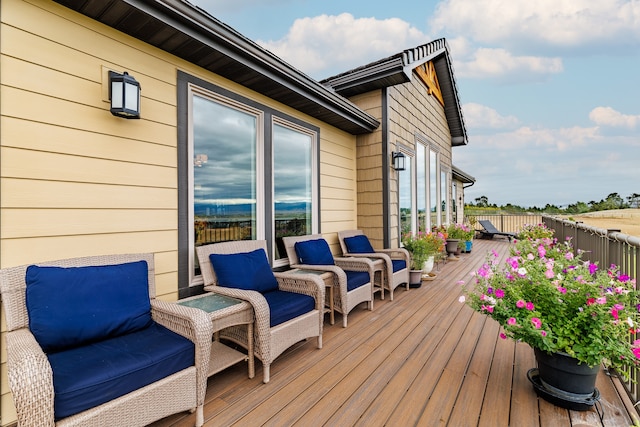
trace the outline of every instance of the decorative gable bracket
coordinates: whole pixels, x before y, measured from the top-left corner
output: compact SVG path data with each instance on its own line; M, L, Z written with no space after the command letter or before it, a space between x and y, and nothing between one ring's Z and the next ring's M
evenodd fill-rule
M417 74L421 80L426 85L428 90L428 94L435 96L442 106L444 107L444 101L433 62L429 61L428 63L422 64L415 68Z

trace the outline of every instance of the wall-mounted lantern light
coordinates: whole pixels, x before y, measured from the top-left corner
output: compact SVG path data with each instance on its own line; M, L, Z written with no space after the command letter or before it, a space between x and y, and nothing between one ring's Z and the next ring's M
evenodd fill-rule
M403 171L405 170L405 166L406 156L401 152L393 152L392 155L393 162L393 166L396 171Z
M140 119L140 94L141 88L139 83L126 72L119 74L109 70L109 88L111 104L110 110L113 115L129 119Z

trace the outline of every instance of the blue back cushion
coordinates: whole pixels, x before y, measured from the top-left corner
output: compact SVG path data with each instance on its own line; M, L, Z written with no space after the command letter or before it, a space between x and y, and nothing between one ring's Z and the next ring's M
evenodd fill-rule
M54 418L58 420L110 401L194 365L195 361L195 347L193 342L152 321L150 326L142 330L100 342L48 355L54 378ZM121 423L127 424L124 418Z
M334 265L334 259L328 244L324 239L317 239L313 240L303 241L295 243L294 248L301 264L314 265Z
M392 264L393 270L394 273L401 270L405 269L407 266L407 264L405 260L392 260Z
M29 317L29 328L46 354L80 346L129 333L148 327L151 323L150 303L148 283L148 268L146 260L131 263L103 266L71 267L54 267L28 266L26 273L26 304Z
M350 237L343 239L349 253L374 253L375 251L366 235L358 235Z
M271 268L264 249L257 249L251 252L230 254L210 254L209 257L218 280L218 285L225 287L256 291L263 293L278 289L278 284Z
M263 294L269 306L270 316L270 326L273 327L311 311L315 309L315 302L314 298L308 295L284 291L276 290Z
M347 292L362 286L370 282L370 276L368 272L353 271L349 271L345 270L347 278Z

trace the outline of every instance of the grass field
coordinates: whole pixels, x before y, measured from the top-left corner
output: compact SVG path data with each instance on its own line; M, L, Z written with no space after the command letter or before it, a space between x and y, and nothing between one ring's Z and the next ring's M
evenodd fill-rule
M615 210L594 212L578 215L572 215L569 219L577 221L582 221L587 225L594 227L606 229L620 229L622 233L640 237L640 209L623 209L621 210Z

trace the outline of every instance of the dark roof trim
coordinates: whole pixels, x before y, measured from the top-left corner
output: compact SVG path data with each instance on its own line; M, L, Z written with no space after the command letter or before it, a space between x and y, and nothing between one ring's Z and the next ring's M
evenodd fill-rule
M183 0L55 0L60 4L201 67L345 131L355 135L372 132L380 125L378 121L346 99L293 67L201 9Z
M472 176L464 172L460 169L455 166L452 165L452 174L453 178L465 184L472 184L476 182L476 179Z
M415 48L407 50L389 57L321 81L324 84L331 87L339 93L348 97L378 89L408 82L413 78L413 69L429 61L433 61L445 104L444 108L451 135L451 146L467 145L468 139L447 43L445 39L441 38Z

